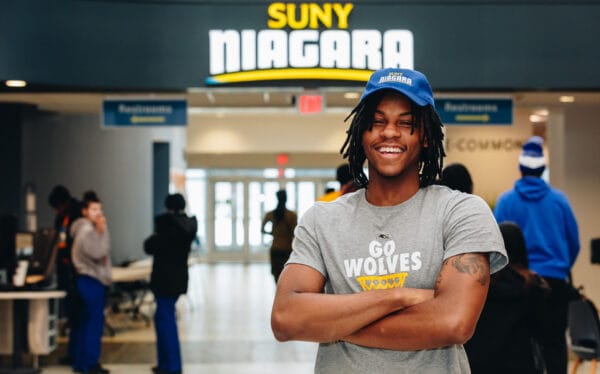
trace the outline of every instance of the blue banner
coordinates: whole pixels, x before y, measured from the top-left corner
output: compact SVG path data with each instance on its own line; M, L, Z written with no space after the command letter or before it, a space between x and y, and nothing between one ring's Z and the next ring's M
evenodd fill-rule
M436 108L441 120L444 125L512 125L513 121L513 99L487 99L436 99Z
M118 99L105 99L103 102L103 126L187 126L187 104L186 100L140 100Z

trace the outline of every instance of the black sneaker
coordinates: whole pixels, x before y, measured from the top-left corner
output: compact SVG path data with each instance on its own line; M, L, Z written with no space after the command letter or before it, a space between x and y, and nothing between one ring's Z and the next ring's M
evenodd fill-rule
M109 374L110 372L110 370L106 368L105 368L98 363L90 371L91 374Z
M71 357L67 356L63 356L58 359L58 363L61 365L71 366L72 365L72 361Z
M170 372L163 370L159 369L158 366L155 366L151 368L151 369L154 374L182 374L182 372L180 371Z

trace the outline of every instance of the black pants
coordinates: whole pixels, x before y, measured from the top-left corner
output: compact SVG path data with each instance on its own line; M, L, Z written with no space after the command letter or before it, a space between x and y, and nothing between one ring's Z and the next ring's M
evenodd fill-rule
M280 275L283 269L285 264L289 258L291 251L272 248L270 249L271 271L277 284Z
M77 289L75 269L67 255L66 250L62 250L57 258L57 277L58 289L66 291L65 299L61 299L59 306L59 317L66 318L69 329L68 342L68 349L67 356L72 363L75 358L77 347L76 337L78 333L79 321L82 303Z
M566 336L568 305L570 298L569 286L565 280L553 278L544 277L551 288L551 291L548 300L548 309L546 312L547 323L546 321L547 330L540 342L548 374L567 374L568 356L566 340Z

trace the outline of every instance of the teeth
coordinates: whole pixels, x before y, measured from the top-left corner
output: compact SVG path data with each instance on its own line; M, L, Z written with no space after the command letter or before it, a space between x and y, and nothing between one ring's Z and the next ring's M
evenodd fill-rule
M381 152L390 153L400 153L401 151L402 150L398 147L382 147L378 150Z

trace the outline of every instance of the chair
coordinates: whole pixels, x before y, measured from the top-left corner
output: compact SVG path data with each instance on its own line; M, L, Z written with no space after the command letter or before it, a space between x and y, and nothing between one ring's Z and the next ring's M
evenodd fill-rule
M596 373L597 360L600 358L600 324L597 310L594 304L590 300L581 298L570 302L568 310L568 322L569 334L571 341L571 350L576 356L576 360L573 367L572 374L576 374L578 367L582 361L591 360L591 373Z
M127 261L118 266L112 267L112 279L113 283L108 298L108 307L105 314L105 328L110 336L115 336L117 329L135 326L129 323L142 320L147 328L151 323L151 318L142 311L142 307L147 301L146 297L150 289L150 284L149 280L153 263L148 259L136 261ZM128 320L123 321L117 317L120 315L129 316Z
M600 264L600 238L595 238L591 239L591 263L594 264Z

